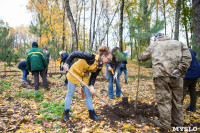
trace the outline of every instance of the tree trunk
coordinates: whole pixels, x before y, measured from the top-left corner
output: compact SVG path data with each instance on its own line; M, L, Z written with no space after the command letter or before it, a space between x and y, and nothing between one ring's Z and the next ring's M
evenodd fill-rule
M148 17L143 18L145 19L144 24L145 22L145 32L148 32ZM144 14L147 14L148 9L147 0L145 0L145 3ZM146 45L146 47L148 47L150 43L150 38L145 41Z
M179 20L180 16L181 4L181 0L177 0L176 12L175 17L175 27L174 38L175 40L179 40Z
M92 18L93 12L93 0L91 0L91 13L90 20L90 24L89 37L89 46L92 47L91 44L91 40L92 34L91 36L92 32L92 20L93 16Z
M120 14L120 19L119 32L119 47L122 52L123 50L123 45L122 47L123 41L123 16L124 4L124 0L121 1Z
M165 0L163 0L163 13L164 19L165 23L164 21L165 29L165 36L166 34L166 19L165 6Z
M192 0L193 10L193 44L197 47L195 48L199 50L200 42L200 1L198 0ZM198 52L198 57L200 57L200 52Z
M72 13L70 8L69 1L70 0L65 0L65 5L68 19L69 19L72 31L72 52L75 51L79 50L78 49L78 39L77 34L76 25L74 21Z
M83 51L85 51L85 7L86 3L85 5L85 0L84 1L84 14L83 27Z
M95 32L96 18L96 12L97 4L97 0L95 0L95 5L94 14L93 27L93 31L92 44L91 42L92 49L93 47L94 49L93 44L95 40Z
M185 2L183 0L182 4L183 8L183 16L184 14L183 21L183 25L184 23L186 37L187 45L189 47L188 32L187 26L186 13L185 6Z
M63 3L62 7L63 5L63 29L62 42L62 49L64 49L65 45L65 7L64 0L62 1ZM67 52L67 48L66 46L66 50Z

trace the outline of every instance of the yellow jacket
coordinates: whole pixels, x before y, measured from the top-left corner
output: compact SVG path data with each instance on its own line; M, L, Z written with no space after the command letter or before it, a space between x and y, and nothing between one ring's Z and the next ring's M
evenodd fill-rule
M89 84L89 72L95 73L99 68L101 71L102 67L98 68L97 69L99 55L95 55L95 60L93 64L92 65L88 65L85 59L80 59L71 66L70 71L73 73L86 84ZM69 81L74 84L78 85L82 85L74 76L69 73L67 75L68 82Z

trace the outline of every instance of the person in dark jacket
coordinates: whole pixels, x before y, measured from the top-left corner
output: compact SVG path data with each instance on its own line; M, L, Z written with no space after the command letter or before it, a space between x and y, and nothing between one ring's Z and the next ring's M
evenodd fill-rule
M62 64L61 66L62 62L64 64L68 57L69 57L68 53L64 51L60 51L59 54L61 57L60 66L60 71L62 74L63 68L62 66L61 68ZM66 86L67 86L68 82L67 78L66 78L63 85ZM66 71L65 75L67 75L68 72ZM71 63L70 66L71 68Z
M127 60L126 59L122 61L121 64L120 68L120 72L119 76L121 76L122 72L124 72L125 84L128 84L127 79L127 70L126 63L127 65ZM127 52L124 52L125 58L127 56Z
M63 119L66 121L69 119L69 114L71 102L75 91L75 87L78 85L81 85L84 91L85 95L85 99L86 103L89 113L89 118L97 120L100 120L100 117L97 116L94 110L92 100L92 94L96 93L95 92L94 87L95 81L97 76L101 70L103 66L103 64L109 62L112 58L112 56L110 52L106 46L103 46L98 49L98 55L90 53L80 51L76 51L71 53L66 61L63 67L67 72L69 68L69 66L73 60L73 59L77 58L81 58L71 66L70 71L73 73L86 84L90 87L90 90L89 90L82 84L70 73L67 74L68 84L68 91L66 95L65 102L65 115ZM89 72L91 72L91 76L89 76Z
M38 49L38 44L35 42L32 43L32 48L27 54L28 56L26 60L27 62L27 66L28 70L32 72L34 76L34 84L35 90L38 90L39 88L39 73L42 78L44 86L45 89L48 90L50 89L48 85L46 70L48 65L47 66L47 61L45 56L42 50L40 49Z
M18 65L18 69L20 69L21 70L23 74L23 78L21 79L23 79L23 83L27 83L27 75L29 75L28 69L27 68L26 61L21 61Z
M190 97L190 106L187 107L186 110L195 112L196 110L196 102L197 98L196 91L196 86L197 80L200 76L200 65L196 57L196 53L190 49L189 50L190 52L192 57L192 61L190 66L186 73L184 80L183 89L183 97L182 104L184 99L184 98L186 95L186 89L188 88L189 93Z
M115 53L118 49L119 51L119 47L114 47L112 50L112 62L110 62L106 63L106 77L108 81L108 86L109 98L112 99L114 98L113 87L113 81L115 81L116 87L116 97L120 97L121 93L121 86L119 80L119 74L120 70L121 62L117 62L116 58L114 54L114 51Z

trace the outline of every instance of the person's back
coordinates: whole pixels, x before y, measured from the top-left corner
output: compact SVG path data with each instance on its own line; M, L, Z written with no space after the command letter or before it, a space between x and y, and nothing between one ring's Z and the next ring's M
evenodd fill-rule
M153 69L153 73L154 77L170 77L172 73L174 70L175 69L179 67L185 67L182 65L179 66L180 61L181 63L182 56L187 57L187 56L190 57L189 53L183 53L183 50L188 48L185 45L179 41L175 40L171 40L170 38L165 36L161 36L151 45L147 48L147 52L142 54L146 59L152 58ZM189 65L188 62L182 62L183 64L187 63L187 67ZM180 68L183 69L184 69L184 71L188 70L184 68Z
M42 78L44 86L45 89L49 90L50 88L48 86L46 70L48 65L47 66L47 61L45 56L42 50L40 49L38 49L38 44L35 42L32 43L32 49L28 52L27 56L28 54L27 61L27 66L28 70L32 72L34 76L34 84L35 90L38 90L39 88L39 73Z
M155 119L152 123L156 126L161 127L162 131L167 133L170 129L172 125L176 127L182 127L184 123L184 116L182 108L181 100L182 100L183 81L183 77L185 73L189 67L191 60L191 56L189 51L186 45L179 41L173 40L165 36L161 33L160 33L155 36L156 40L153 44L152 44L143 52L138 56L138 60L140 61L144 61L149 59L152 58L152 64L154 80L156 99L158 109L160 114L159 121Z
M18 65L18 69L25 70L27 68L26 65L26 61L21 61Z
M32 48L27 54L28 55L27 60L27 66L29 71L44 70L47 68L47 61L45 56L42 50L37 48L38 46L37 44L33 43Z

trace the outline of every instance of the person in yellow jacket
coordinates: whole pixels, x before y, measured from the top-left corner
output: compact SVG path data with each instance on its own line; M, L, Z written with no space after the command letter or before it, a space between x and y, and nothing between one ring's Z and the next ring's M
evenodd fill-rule
M67 71L68 71L70 63L72 62L74 58L81 58L71 66L70 71L73 73L86 84L90 87L90 90L89 90L84 86L74 77L69 73L67 74L68 84L68 91L66 95L65 102L65 115L63 119L66 121L68 121L69 117L69 113L70 109L71 101L74 94L76 85L81 85L84 91L85 95L85 100L89 113L89 118L96 120L100 120L100 116L99 118L95 113L94 108L93 110L92 96L95 92L94 88L94 84L97 76L101 70L104 64L111 61L112 60L112 56L109 50L106 46L103 46L98 49L98 54L89 53L81 51L76 51L71 53L65 62L65 63L63 66L63 68ZM91 76L89 78L89 72L91 72Z

